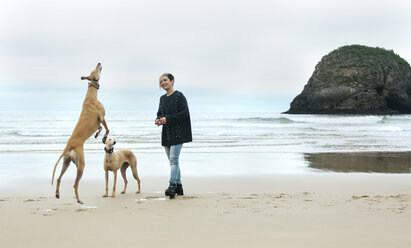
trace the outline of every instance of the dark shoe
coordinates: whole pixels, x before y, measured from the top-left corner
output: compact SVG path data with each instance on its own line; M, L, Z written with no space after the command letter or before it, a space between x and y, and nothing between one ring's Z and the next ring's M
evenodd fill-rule
M176 194L177 184L170 184L168 188L165 192L165 195L170 197L170 199L173 199L174 198Z
M177 184L176 193L178 195L184 195L184 193L183 189L182 184Z

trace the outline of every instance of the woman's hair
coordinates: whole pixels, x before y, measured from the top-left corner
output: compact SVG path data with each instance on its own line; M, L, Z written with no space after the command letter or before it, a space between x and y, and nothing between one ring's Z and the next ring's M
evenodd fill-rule
M174 76L172 74L168 73L165 73L161 75L159 79L160 89L161 87L161 81L162 77L167 76L170 81L174 81Z

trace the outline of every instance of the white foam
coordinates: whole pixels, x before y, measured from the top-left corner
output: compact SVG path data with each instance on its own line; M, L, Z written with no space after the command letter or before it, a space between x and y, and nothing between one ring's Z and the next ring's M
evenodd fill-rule
M168 200L168 198L152 198L151 200L157 201L161 201Z
M325 115L298 115L296 116L287 116L287 118L295 122L310 123L317 123L340 124L373 124L381 122L384 118L381 116L347 116Z
M81 208L86 209L97 209L97 206L81 206Z

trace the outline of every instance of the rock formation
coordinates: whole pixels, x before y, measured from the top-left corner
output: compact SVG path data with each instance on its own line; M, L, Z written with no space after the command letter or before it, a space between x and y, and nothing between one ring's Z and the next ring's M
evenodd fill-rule
M341 47L324 56L316 66L314 72L300 95L294 98L287 113L292 114L400 114L402 113L407 114L411 113L411 69L409 64L403 59L392 51L387 50L380 48L375 48L358 45L350 45Z

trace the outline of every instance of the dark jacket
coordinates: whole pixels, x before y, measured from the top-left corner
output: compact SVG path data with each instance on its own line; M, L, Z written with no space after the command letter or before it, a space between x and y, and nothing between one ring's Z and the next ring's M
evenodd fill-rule
M184 95L180 92L176 90L172 95L168 96L166 94L160 97L159 108L157 114L157 119L165 117L167 122L162 128L162 137L161 141L162 146L170 146L184 143L192 141L192 136L190 116L187 101Z

